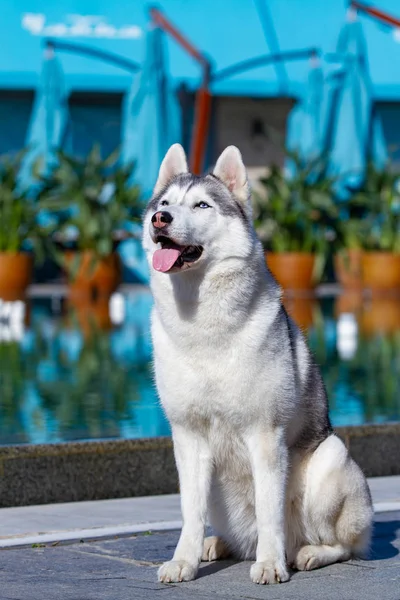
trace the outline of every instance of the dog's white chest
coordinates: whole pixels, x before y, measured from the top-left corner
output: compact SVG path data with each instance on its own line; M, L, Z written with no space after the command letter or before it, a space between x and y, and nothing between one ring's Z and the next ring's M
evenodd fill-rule
M239 357L222 355L213 347L204 348L194 345L190 352L183 352L162 340L157 339L155 346L155 361L157 385L162 403L171 421L177 420L193 423L197 421L204 422L217 418L224 422L235 424L242 422L245 405L243 401L249 395L251 387L251 381L240 362Z

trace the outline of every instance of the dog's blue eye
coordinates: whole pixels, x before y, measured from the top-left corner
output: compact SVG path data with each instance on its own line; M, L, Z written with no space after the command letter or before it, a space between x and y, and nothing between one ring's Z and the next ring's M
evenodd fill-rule
M198 207L203 209L210 208L210 206L205 202L201 202L195 205L197 206L194 207Z
M163 200L160 204L161 206L165 206L169 205L169 202L165 200Z

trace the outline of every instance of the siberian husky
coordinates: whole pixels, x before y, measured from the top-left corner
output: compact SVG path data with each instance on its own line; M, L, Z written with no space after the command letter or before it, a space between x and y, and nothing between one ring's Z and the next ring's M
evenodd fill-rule
M172 560L162 565L157 575L162 583L186 581L196 578L200 561L212 561L229 556L255 561L250 570L251 581L260 584L288 581L288 566L305 571L364 554L368 550L373 512L367 481L340 439L333 432L329 421L326 395L321 376L300 331L282 307L280 288L266 267L263 250L253 228L248 180L239 150L231 145L222 153L212 174L198 177L189 173L183 148L177 144L171 147L162 163L153 196L145 213L143 243L151 269L151 286L155 303L152 318L156 383L163 408L171 424L176 462L179 472L183 528ZM207 516L216 536L204 539Z

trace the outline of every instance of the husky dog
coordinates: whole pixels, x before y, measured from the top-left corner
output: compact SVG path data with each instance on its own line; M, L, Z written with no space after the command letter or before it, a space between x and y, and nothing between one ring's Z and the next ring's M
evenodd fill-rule
M162 163L153 195L144 218L144 246L151 269L151 286L155 302L152 318L156 383L163 408L171 424L177 468L179 472L183 528L172 560L162 565L157 575L162 583L194 580L201 560L212 561L229 556L256 561L249 572L253 582L262 584L288 581L288 565L300 570L309 570L364 554L369 546L373 512L367 482L340 439L333 432L329 421L326 395L321 376L300 331L282 307L280 288L266 267L263 250L253 228L248 180L239 150L231 145L222 153L212 174L200 177L189 173L183 148L177 144L171 147ZM216 536L204 539L207 514Z

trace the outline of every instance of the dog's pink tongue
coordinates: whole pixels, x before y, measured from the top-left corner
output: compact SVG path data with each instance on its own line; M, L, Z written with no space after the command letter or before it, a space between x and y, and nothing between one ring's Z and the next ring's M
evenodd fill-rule
M182 252L178 249L171 248L169 249L159 249L154 252L153 257L153 266L155 270L162 272L166 272L171 269Z

